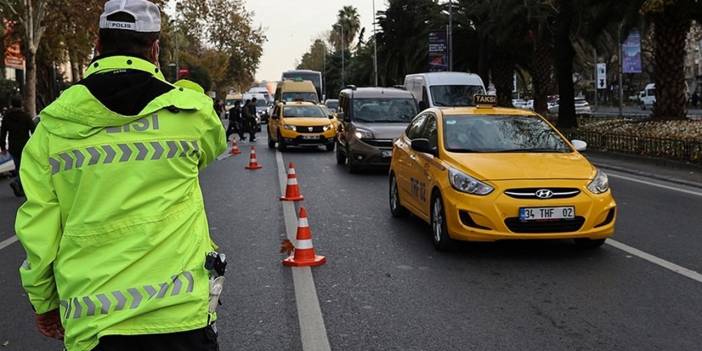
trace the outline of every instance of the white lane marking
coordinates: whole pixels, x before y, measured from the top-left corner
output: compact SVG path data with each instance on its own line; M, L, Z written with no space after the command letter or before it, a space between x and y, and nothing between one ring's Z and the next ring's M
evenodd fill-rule
M611 246L650 262L654 264L669 270L696 281L702 283L702 274L678 265L647 253L612 239L608 239L606 243Z
M0 250L1 250L9 246L18 241L18 237L13 235L12 237L1 242L0 243Z
M644 180L621 175L617 174L612 174L611 172L607 172L607 175L611 177L647 185L660 188L679 192L697 196L702 196L702 192L671 186Z
M314 281L310 267L293 267L292 269L302 346L304 351L329 351L331 350ZM298 221L294 203L286 202L282 203L285 221L286 232L288 239L292 242L296 242L296 233ZM276 151L276 157L279 179L281 194L285 189L287 180L287 176L282 155L279 151Z

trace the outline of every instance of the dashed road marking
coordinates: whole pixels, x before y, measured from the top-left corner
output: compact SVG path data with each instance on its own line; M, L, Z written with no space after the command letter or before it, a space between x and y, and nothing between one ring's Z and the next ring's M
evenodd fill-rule
M670 190L696 196L702 196L702 192L683 188L679 187L671 186L654 182L622 175L618 174L614 174L610 172L606 172L609 177L621 179L642 184L660 188L663 189Z
M702 283L702 274L678 265L658 257L652 255L635 248L609 238L606 243L611 246L652 263L698 282Z
M301 335L302 347L304 351L330 351L331 349L315 286L314 281L310 267L293 267L292 269L300 331ZM285 221L286 233L288 238L291 242L295 242L297 225L297 217L294 203L288 202L282 202ZM281 194L283 193L287 184L287 174L282 154L276 150L276 158Z
M17 236L13 235L12 237L1 242L0 243L0 250L1 250L9 246L18 241L18 240Z

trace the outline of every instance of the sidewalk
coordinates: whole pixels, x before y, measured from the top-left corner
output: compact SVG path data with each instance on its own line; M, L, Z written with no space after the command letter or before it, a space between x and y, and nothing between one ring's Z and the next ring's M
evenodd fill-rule
M691 164L677 161L624 154L593 151L588 151L583 154L594 164L606 170L607 169L671 182L696 187L702 187L702 165Z

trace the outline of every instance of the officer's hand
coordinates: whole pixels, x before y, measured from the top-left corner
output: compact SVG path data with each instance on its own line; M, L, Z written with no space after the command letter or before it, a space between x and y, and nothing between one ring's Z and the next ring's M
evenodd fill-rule
M36 320L37 326L41 334L47 337L63 340L64 336L64 330L60 319L59 310L57 309L48 312L44 314L36 314Z

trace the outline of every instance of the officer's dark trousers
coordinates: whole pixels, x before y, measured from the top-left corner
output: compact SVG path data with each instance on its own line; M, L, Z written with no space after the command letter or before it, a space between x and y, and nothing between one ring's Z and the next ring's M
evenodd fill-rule
M100 343L93 351L219 351L216 334L210 326L205 328L186 332L167 334L139 335L140 336L108 336L101 338Z

